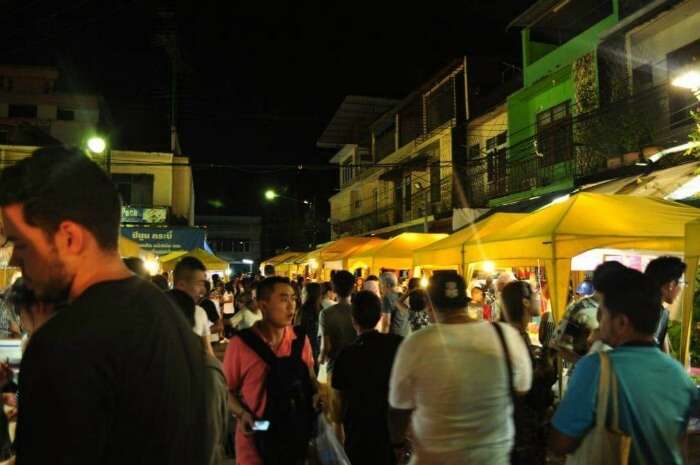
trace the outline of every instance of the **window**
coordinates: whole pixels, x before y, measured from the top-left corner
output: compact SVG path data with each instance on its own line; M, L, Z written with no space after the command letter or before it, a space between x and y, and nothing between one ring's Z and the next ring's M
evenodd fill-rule
M539 113L536 118L537 122L536 155L541 158L541 162L543 166L549 166L563 161L570 160L573 154L573 139L570 106L570 102L566 101L549 109Z
M477 143L469 147L468 154L468 159L471 160L477 160L482 157L481 156L481 151L480 144Z
M75 114L74 110L62 109L60 107L57 111L57 119L60 120L67 121L71 121L75 120Z
M404 206L404 210L410 211L412 207L412 191L411 176L409 173L404 179L404 189L403 194Z
M507 155L507 131L504 131L487 140L487 178L488 182L491 187L493 195L499 195L505 192L505 187Z
M8 110L8 116L11 118L37 118L37 105L22 105L10 104Z
M122 201L125 205L140 206L148 207L153 206L153 194L154 176L149 174L113 174L112 179L120 194Z
M234 239L233 242L233 248L235 252L249 252L250 250L250 240L246 239Z
M221 252L250 252L250 239L222 238L213 238L208 240L208 242L211 246L214 251Z

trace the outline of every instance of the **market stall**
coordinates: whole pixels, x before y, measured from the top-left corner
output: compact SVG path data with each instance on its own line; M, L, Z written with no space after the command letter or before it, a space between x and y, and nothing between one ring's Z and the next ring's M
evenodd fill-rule
M161 257L160 263L164 271L170 271L174 269L179 260L185 257L192 257L196 258L202 262L210 273L219 272L223 274L229 268L229 262L226 261L200 248L196 248L188 252L184 252L180 251L171 253Z
M468 276L484 262L488 261L499 266L537 266L546 268L552 310L556 319L560 318L566 308L572 258L592 249L608 248L682 254L685 249L686 224L700 218L700 210L677 203L654 198L586 193L581 193L569 198L564 198L505 227L465 244L464 256Z
M265 267L270 266L276 267L289 260L304 254L303 252L293 251L288 251L275 256L274 256L263 261L260 265L260 272L264 274Z
M465 272L464 249L466 242L477 241L483 236L494 232L524 217L526 214L516 213L496 213L481 220L471 224L445 238L413 252L413 266L423 269L454 269L463 274Z
M372 247L359 249L352 253L347 259L347 265L349 270L354 270L358 268L365 270L370 274L376 274L380 273L382 269L405 270L412 270L413 266L413 253L414 251L447 237L447 234L414 233L406 232L392 238Z
M385 242L383 239L368 237L343 237L319 249L317 255L317 259L321 272L322 279L326 280L330 280L330 275L333 270L339 270L348 269L348 258L360 248L370 248Z

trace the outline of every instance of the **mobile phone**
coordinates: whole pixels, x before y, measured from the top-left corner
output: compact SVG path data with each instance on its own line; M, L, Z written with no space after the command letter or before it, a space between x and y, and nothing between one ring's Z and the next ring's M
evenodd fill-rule
M253 431L268 431L268 430L270 426L270 422L268 421L254 421Z

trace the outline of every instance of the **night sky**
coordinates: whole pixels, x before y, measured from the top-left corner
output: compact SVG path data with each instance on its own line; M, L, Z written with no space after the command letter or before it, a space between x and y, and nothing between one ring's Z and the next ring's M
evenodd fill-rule
M337 171L300 171L292 166L326 164L333 153L315 148L316 141L346 94L403 98L452 59L465 55L498 56L506 62L520 66L520 47L518 31L505 33L506 24L531 4L532 0L449 1L439 2L364 2L298 1L294 2L73 0L69 1L0 0L4 12L0 21L0 62L57 65L63 74L62 89L97 93L103 97L102 126L109 132L114 148L141 150L167 150L169 146L170 59L157 34L175 29L178 66L177 121L182 149L194 165L198 214L259 214L264 207L261 193L270 186L297 198L317 198L319 214L328 216L327 198L337 187ZM241 167L240 164L285 164L291 167L271 172ZM159 20L158 11L176 11L173 22ZM240 165L236 168L205 168L206 163Z

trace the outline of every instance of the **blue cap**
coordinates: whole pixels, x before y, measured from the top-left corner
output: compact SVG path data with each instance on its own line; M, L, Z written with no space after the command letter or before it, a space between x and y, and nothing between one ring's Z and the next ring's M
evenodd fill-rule
M596 292L595 291L593 284L590 280L583 280L579 285L576 290L576 294L581 295L592 295Z

